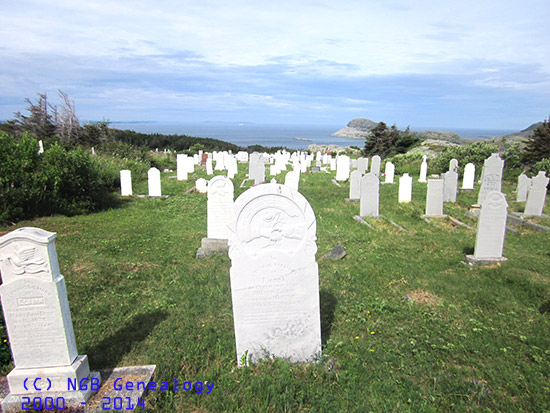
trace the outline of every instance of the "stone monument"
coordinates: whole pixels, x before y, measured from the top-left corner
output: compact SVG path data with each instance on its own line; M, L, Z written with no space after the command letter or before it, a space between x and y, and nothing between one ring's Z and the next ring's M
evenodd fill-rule
M316 220L311 206L300 193L284 185L276 184L264 184L250 188L234 201L234 219L229 240L230 273L235 333L238 365L243 366L262 358L275 357L285 358L293 362L311 362L320 358L321 348L318 265L315 259L316 250Z
M360 217L379 217L379 179L372 171L361 178L360 205Z
M546 175L545 171L539 171L538 175L531 179L531 185L529 189L525 208L524 215L531 216L541 216L543 212L549 180Z
M43 403L46 397L63 398L66 406L79 406L87 401L92 393L89 380L93 379L99 385L99 373L90 372L87 355L78 355L69 307L64 278L60 273L54 241L57 235L38 228L25 227L15 230L0 238L0 267L2 278L0 293L5 321L15 367L7 376L10 392L2 403L3 411L22 411L23 396L32 399L39 396ZM68 380L75 384L87 380L87 390L69 390ZM28 383L40 383L37 387Z

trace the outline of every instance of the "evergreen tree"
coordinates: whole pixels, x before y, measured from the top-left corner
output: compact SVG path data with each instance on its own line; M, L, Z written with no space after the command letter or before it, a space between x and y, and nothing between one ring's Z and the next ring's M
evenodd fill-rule
M539 127L535 129L533 133L527 142L525 148L525 154L524 159L527 164L532 165L544 158L550 158L550 117L546 120Z
M27 108L29 115L27 116L23 115L19 112L15 113L15 120L17 125L21 128L22 132L26 132L40 139L46 138L54 136L56 131L57 113L57 109L48 103L46 94L39 93L37 103L32 103L27 97L25 100L29 105ZM49 110L53 111L53 117L51 112Z
M379 122L370 132L369 136L366 138L364 150L364 155L368 156L377 155L381 156L383 158L395 152L396 143L400 137L399 129L394 125L390 128L383 122Z

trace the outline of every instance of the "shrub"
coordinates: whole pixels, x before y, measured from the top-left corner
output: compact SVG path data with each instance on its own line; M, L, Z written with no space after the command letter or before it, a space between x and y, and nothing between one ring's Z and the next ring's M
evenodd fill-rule
M418 152L412 152L401 154L396 155L391 158L387 159L387 161L391 161L395 166L395 175L401 175L408 172L411 176L420 174L420 166L422 162L423 154L417 151Z
M480 173L485 160L493 153L498 152L498 146L481 141L475 143L466 145L446 148L430 165L430 172L441 173L448 171L450 160L454 158L459 161L459 172L462 176L466 163L471 163L475 164L476 170Z
M69 152L58 144L52 145L39 156L37 140L25 134L20 138L15 138L6 134L0 134L0 163L2 167L2 173L0 177L0 221L11 221L59 213L60 214L72 215L96 210L112 204L113 199L99 169L87 150L79 147Z
M534 164L531 170L534 174L536 174L540 171L544 171L546 172L546 176L550 176L550 158L544 158Z

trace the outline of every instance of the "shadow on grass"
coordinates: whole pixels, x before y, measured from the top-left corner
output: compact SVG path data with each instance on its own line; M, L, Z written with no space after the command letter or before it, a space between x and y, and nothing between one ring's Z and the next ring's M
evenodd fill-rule
M156 326L167 318L168 314L166 311L159 310L151 312L139 314L135 316L124 326L112 335L86 350L85 354L89 356L90 368L95 369L112 368L116 367L126 353L130 352L133 347L139 342L144 340Z
M321 331L322 345L326 344L330 336L332 326L334 319L334 314L337 302L335 296L330 292L326 290L320 289L320 301L321 323Z
M474 247L468 246L467 246L463 248L463 254L468 255L473 255L475 250Z

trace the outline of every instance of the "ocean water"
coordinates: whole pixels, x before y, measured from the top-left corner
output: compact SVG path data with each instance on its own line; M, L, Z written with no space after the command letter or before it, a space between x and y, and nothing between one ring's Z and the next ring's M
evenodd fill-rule
M215 138L241 146L247 146L257 144L265 146L283 146L293 149L306 149L310 144L327 145L333 144L341 146L353 146L364 147L364 139L355 139L335 137L330 135L346 125L292 125L270 124L238 123L190 123L158 122L112 122L111 126L118 129L131 130L142 133L176 134L207 138ZM453 132L464 138L484 138L504 135L517 131L505 130L459 129L420 127L411 130L445 130Z

